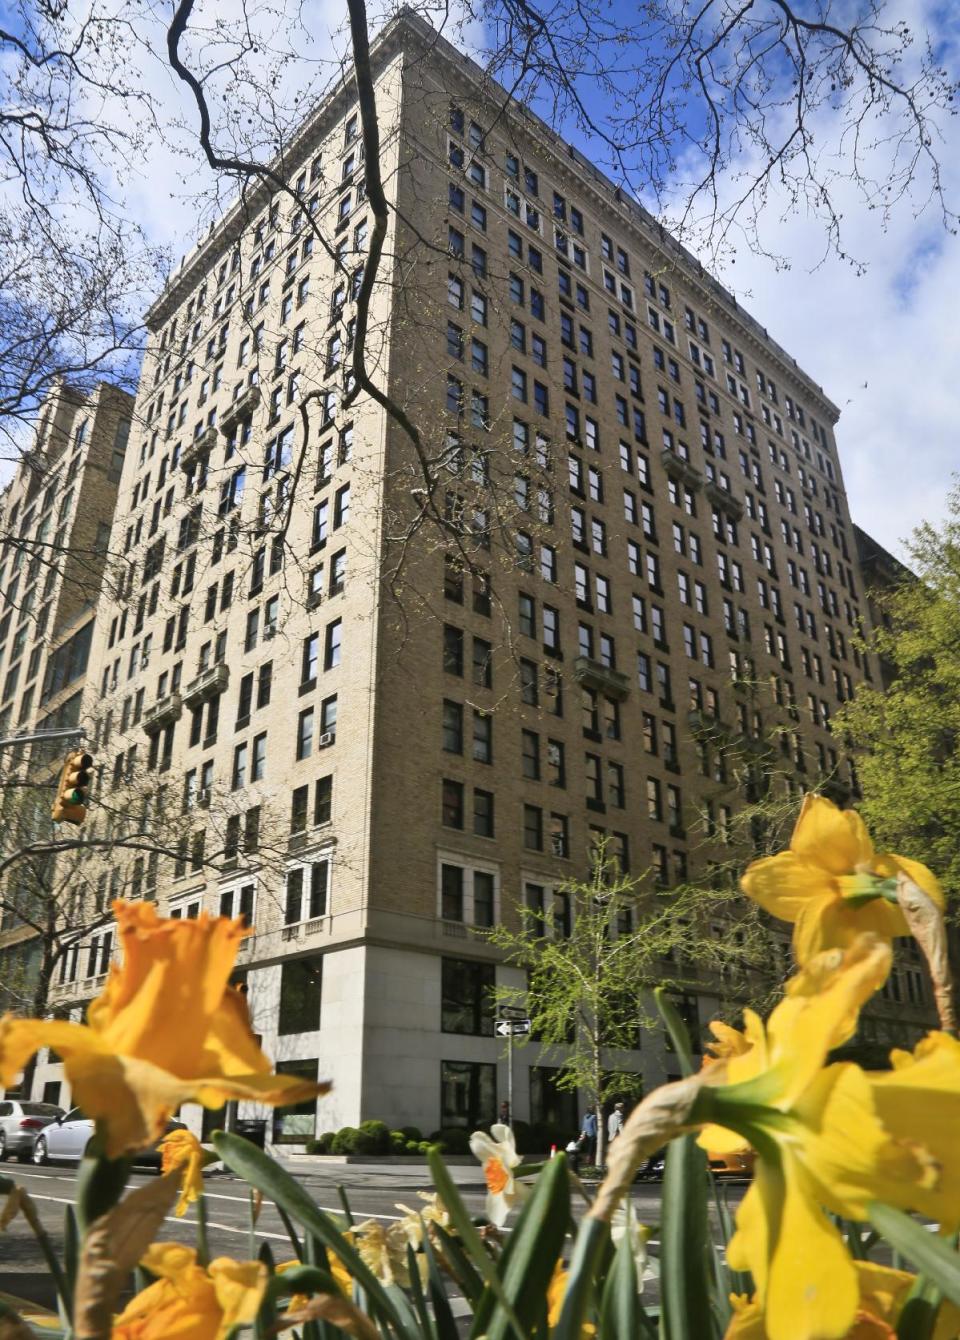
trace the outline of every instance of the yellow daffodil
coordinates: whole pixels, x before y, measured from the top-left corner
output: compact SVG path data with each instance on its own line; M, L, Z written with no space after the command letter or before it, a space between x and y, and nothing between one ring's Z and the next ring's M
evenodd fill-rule
M420 1207L415 1209L399 1203L395 1207L405 1213L399 1224L411 1245L417 1250L421 1245L425 1228L431 1235L431 1241L434 1241L433 1229L435 1225L449 1230L451 1224L450 1217L438 1193L419 1191L417 1196L425 1203Z
M203 1167L208 1163L216 1160L216 1156L205 1149L195 1135L188 1130L176 1130L167 1134L158 1146L161 1156L161 1170L164 1174L177 1168L183 1168L183 1178L180 1197L175 1211L176 1217L182 1217L190 1204L203 1194Z
M522 1161L517 1153L513 1131L509 1126L498 1123L492 1126L490 1136L482 1131L474 1132L470 1139L470 1150L482 1165L487 1188L486 1205L486 1215L491 1222L499 1227L504 1224L513 1206L523 1197L524 1189L514 1179L513 1171Z
M392 1223L386 1226L377 1220L369 1219L355 1226L356 1246L360 1257L383 1284L388 1285L398 1284L406 1288L410 1283L407 1255L408 1236L401 1222ZM422 1264L421 1269L425 1275L426 1260L421 1258Z
M149 1248L142 1261L143 1266L158 1279L135 1297L114 1321L111 1340L225 1340L235 1327L252 1324L258 1312L269 1280L267 1267L261 1262L238 1262L228 1258L217 1258L205 1269L197 1264L195 1251L179 1244L155 1243Z
M855 1261L854 1265L859 1293L854 1321L842 1340L895 1340L897 1323L904 1304L917 1279L910 1273L866 1261ZM759 1301L734 1296L731 1301L735 1310L723 1340L770 1340ZM940 1306L930 1340L956 1340L960 1331L960 1310L945 1300Z
M123 962L113 965L103 992L89 1007L86 1024L55 1020L0 1018L0 1085L10 1086L33 1052L48 1045L61 1056L74 1099L105 1133L106 1152L110 1158L143 1148L159 1138L170 1115L185 1101L195 1101L214 1109L231 1099L244 1098L275 1106L296 1103L326 1092L330 1085L274 1074L251 1029L244 995L228 984L240 942L246 933L241 922L222 918L163 920L152 904L117 902L114 907Z
M900 1067L889 1075L870 1076L851 1063L823 1067L828 1051L851 1036L860 1006L888 975L891 949L875 936L861 936L849 950L825 953L789 985L788 995L773 1012L765 1028L748 1010L744 1035L747 1049L735 1048L703 1072L703 1086L693 1108L694 1123L705 1122L699 1141L709 1151L724 1151L748 1142L757 1154L754 1180L736 1214L737 1231L727 1250L731 1267L752 1272L770 1340L837 1340L848 1333L857 1311L857 1275L841 1236L824 1211L862 1221L872 1200L923 1210L949 1227L959 1210L960 1159L949 1133L960 1117L960 1045L937 1034L922 1053L900 1058Z
M887 941L910 933L896 898L896 876L902 871L943 909L943 893L934 875L921 863L892 854L876 852L861 818L855 811L842 811L825 797L809 794L805 798L787 851L751 863L741 880L742 889L772 915L795 924L793 943L798 962L803 965L822 950L849 944L859 934L870 931Z
M555 1266L553 1274L547 1288L548 1327L551 1331L558 1325L568 1283L569 1272L563 1268L562 1261L558 1260ZM596 1326L590 1322L583 1322L580 1331L581 1340L596 1335Z

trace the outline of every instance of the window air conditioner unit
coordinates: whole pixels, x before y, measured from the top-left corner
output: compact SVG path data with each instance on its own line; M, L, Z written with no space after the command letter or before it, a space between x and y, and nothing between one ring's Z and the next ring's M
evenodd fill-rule
M199 808L209 808L211 800L211 793L209 788L204 788L198 791L196 799L196 806Z
M336 736L335 737L335 732L325 732L320 735L318 742L318 748L325 748L334 744Z
M277 630L275 627L269 627L264 630L264 640L271 640L275 637Z

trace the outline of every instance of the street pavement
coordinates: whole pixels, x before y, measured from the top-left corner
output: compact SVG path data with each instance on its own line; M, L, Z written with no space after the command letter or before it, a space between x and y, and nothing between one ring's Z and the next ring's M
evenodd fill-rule
M283 1158L283 1163L323 1209L339 1216L343 1211L337 1187L343 1185L355 1220L374 1218L390 1223L403 1215L397 1203L413 1207L418 1204L417 1190L433 1190L427 1167L376 1164L318 1165L312 1159ZM264 1200L255 1228L255 1242L251 1235L249 1194L244 1184L229 1174L215 1168L206 1174L208 1233L212 1256L228 1255L245 1260L255 1255L260 1243L268 1242L278 1263L294 1255L276 1207ZM0 1290L48 1306L55 1306L51 1285L36 1240L22 1217L17 1217L0 1237ZM76 1203L76 1166L56 1165L39 1168L7 1161L1 1169L28 1191L57 1253L62 1253L65 1205ZM452 1166L450 1170L472 1215L483 1214L484 1191L477 1166ZM659 1221L660 1183L636 1184L633 1197L639 1222L653 1226ZM192 1244L194 1240L196 1217L191 1209L181 1220L169 1215L158 1237ZM150 1181L157 1174L139 1170L130 1177L131 1187ZM739 1201L746 1183L728 1186L731 1208ZM655 1236L651 1248L655 1255L658 1243Z

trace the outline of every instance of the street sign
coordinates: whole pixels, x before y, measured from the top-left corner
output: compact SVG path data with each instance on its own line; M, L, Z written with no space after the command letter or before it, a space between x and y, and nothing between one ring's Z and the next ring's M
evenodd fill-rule
M523 1019L508 1019L500 1021L496 1025L496 1032L498 1036L510 1037L524 1035L530 1033L530 1021L527 1017Z
M526 1011L524 1007L511 1006L503 1004L499 1005L499 1014L501 1019L522 1021L527 1019Z

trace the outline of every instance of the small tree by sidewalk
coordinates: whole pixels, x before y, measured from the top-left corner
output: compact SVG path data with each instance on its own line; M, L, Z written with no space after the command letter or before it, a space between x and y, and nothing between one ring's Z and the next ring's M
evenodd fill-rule
M655 888L647 877L623 874L616 859L604 844L595 851L589 879L572 879L557 886L549 906L517 905L518 929L501 923L489 932L489 940L503 951L506 964L527 971L526 993L506 987L497 991L498 1004L525 1004L531 1023L531 1037L557 1059L557 1087L563 1091L583 1091L597 1118L597 1163L605 1161L604 1105L612 1098L641 1093L641 1076L617 1063L617 1054L638 1048L641 1032L660 1026L645 1004L654 986L683 987L708 969L719 978L733 961L739 969L759 944L756 937L713 936L710 925L731 918L731 898L723 893L687 885L674 891ZM749 926L758 924L746 913Z

